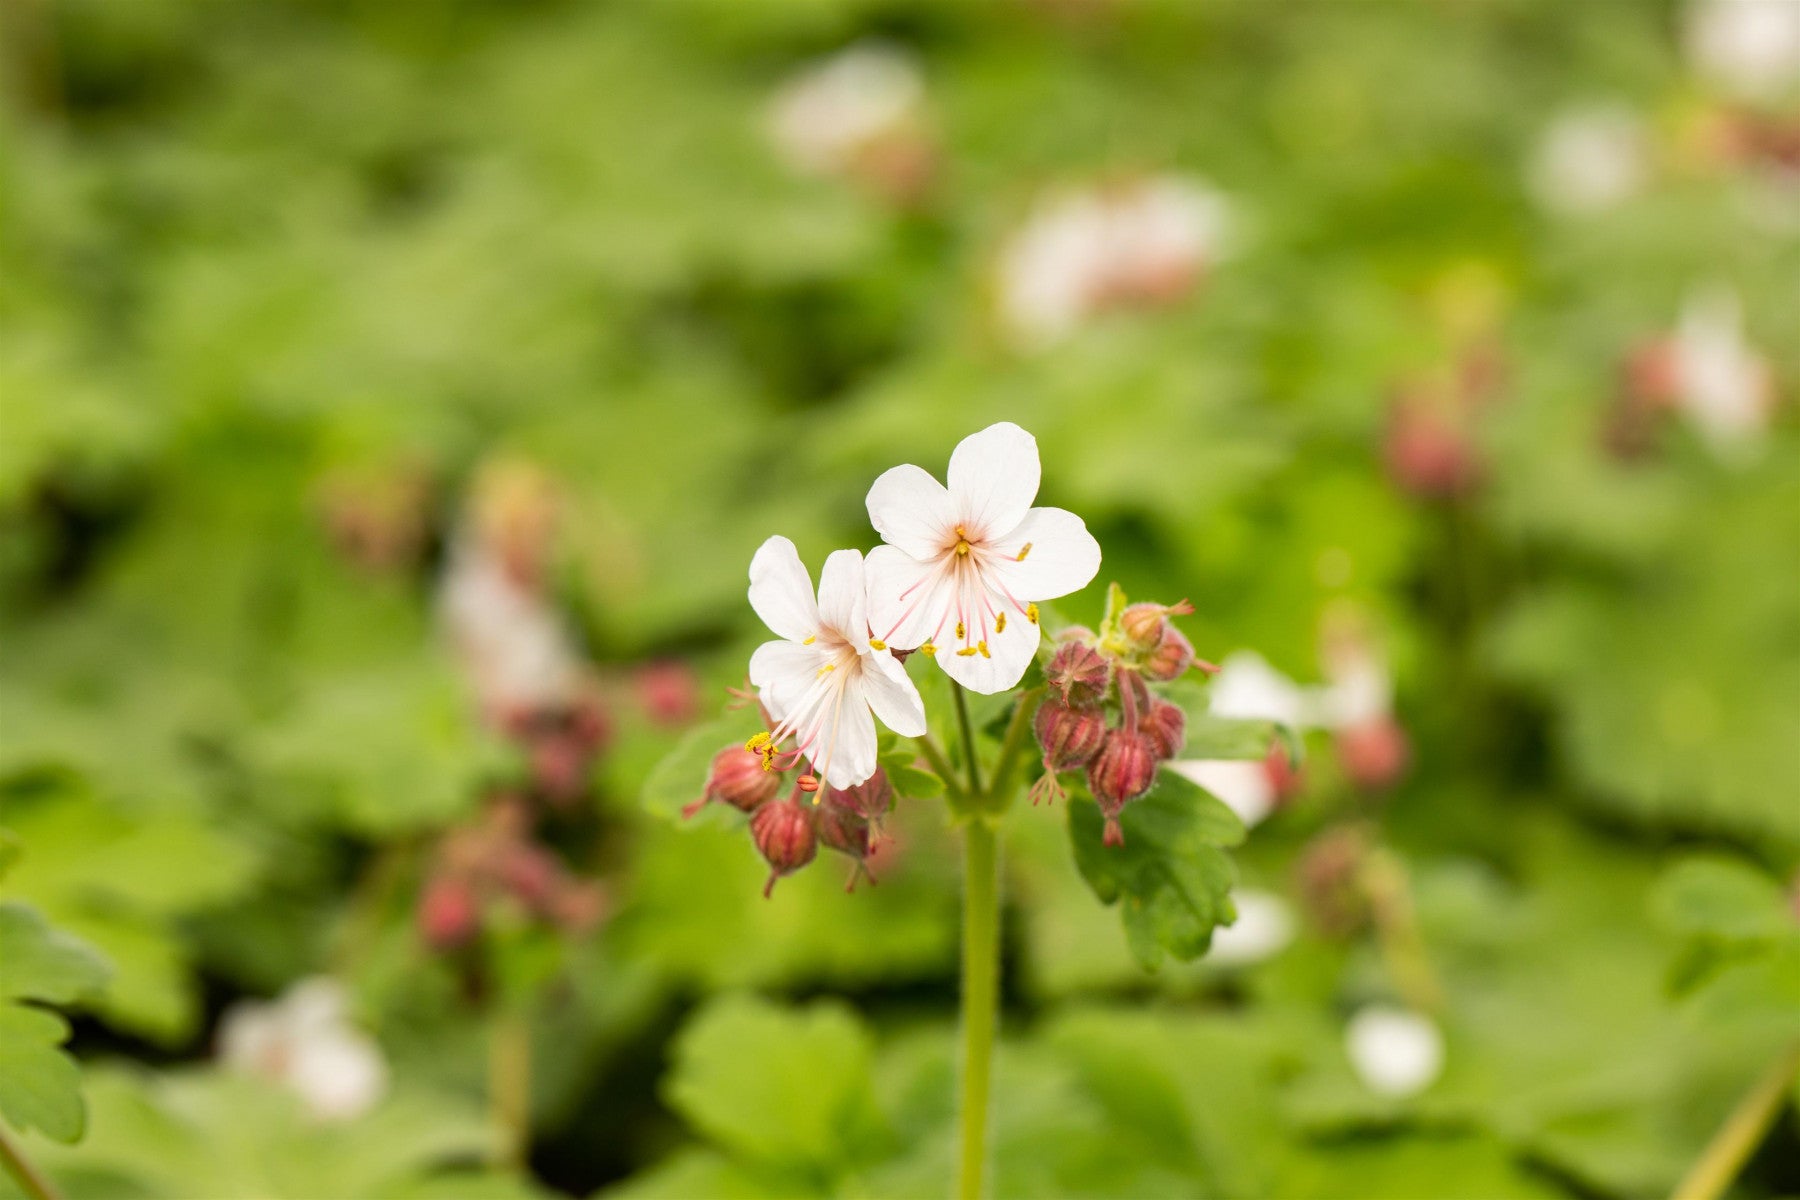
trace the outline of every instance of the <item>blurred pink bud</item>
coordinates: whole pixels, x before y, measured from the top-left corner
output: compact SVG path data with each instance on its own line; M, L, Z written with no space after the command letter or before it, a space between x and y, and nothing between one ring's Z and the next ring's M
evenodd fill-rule
M417 911L418 927L427 944L440 951L455 949L468 943L478 931L480 924L479 905L473 888L464 880L450 876L440 876L429 881L421 895Z
M1148 678L1161 682L1167 682L1179 678L1196 662L1192 643L1171 624L1164 623L1159 640L1144 663L1143 671Z
M1401 399L1391 408L1385 435L1384 452L1390 475L1401 488L1416 496L1439 499L1466 494L1479 483L1483 467L1466 424L1436 406L1413 399Z
M1385 790L1397 782L1405 772L1410 756L1409 740L1401 726L1389 716L1349 726L1337 731L1334 742L1338 758L1347 775L1356 786L1371 791Z
M664 725L683 725L692 721L700 708L700 686L695 672L685 663L673 659L643 665L636 671L635 684L638 700L652 721Z
M793 798L763 804L751 818L751 833L757 849L773 869L762 893L768 898L777 879L798 870L811 862L816 854L815 816L812 807Z

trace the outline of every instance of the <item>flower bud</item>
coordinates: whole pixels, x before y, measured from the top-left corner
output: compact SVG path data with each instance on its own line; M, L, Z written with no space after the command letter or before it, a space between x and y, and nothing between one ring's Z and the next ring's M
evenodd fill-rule
M1170 616L1191 614L1194 610L1188 601L1183 600L1174 605L1168 606L1152 603L1140 603L1127 606L1120 618L1120 629L1128 639L1139 646L1152 647L1157 644Z
M473 888L463 879L453 876L438 876L428 882L420 898L417 916L420 932L429 945L440 951L454 949L468 943L478 931L480 923L479 904Z
M1099 750L1107 732L1104 717L1097 708L1077 708L1051 697L1041 702L1035 717L1035 730L1046 770L1053 773L1085 767Z
M665 660L640 666L635 674L634 684L639 704L655 723L670 726L680 726L693 720L701 708L701 687L695 672L686 664L676 660Z
M1140 728L1153 744L1158 758L1165 761L1177 756L1185 744L1186 722L1185 712L1178 705L1156 700L1142 720Z
M762 894L769 896L777 879L809 864L816 855L815 813L811 806L793 798L763 804L753 815L750 826L755 846L773 869Z
M1147 735L1117 728L1108 733L1099 752L1087 767L1088 786L1106 817L1104 844L1111 846L1123 845L1123 836L1117 817L1126 804L1147 792L1154 782L1157 765L1155 748Z
M828 848L859 860L867 857L873 847L870 821L846 804L835 802L829 797L815 811L815 821L818 841Z
M824 807L839 806L856 814L866 822L878 827L891 808L894 795L892 785L884 770L878 767L874 774L862 783L843 789L831 788L827 790L823 803Z
M754 754L746 753L741 745L734 744L715 754L703 797L684 807L682 813L684 817L692 817L707 803L716 801L725 803L744 812L753 812L773 798L779 789L782 777L779 773L765 770L760 759Z
M1073 705L1093 705L1105 695L1109 680L1108 662L1091 646L1079 641L1066 641L1059 646L1045 669L1045 677L1050 687L1060 692L1064 701Z
M1194 665L1195 657L1191 641L1171 624L1164 622L1159 640L1144 662L1143 672L1148 678L1161 682L1167 682L1178 678Z
M1409 743L1404 731L1392 717L1382 717L1340 729L1335 736L1335 746L1338 758L1346 774L1355 785L1368 791L1381 791L1395 784L1405 771L1409 757Z

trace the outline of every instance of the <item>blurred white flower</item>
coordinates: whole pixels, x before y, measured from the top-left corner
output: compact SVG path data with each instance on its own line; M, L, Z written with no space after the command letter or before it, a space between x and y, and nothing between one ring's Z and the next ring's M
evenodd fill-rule
M1187 293L1209 265L1219 258L1228 233L1228 208L1221 195L1199 181L1166 175L1116 187L1054 193L1042 200L1002 249L998 266L998 302L1002 319L1017 344L1036 349L1066 337L1087 320L1107 308L1173 302Z
M1247 828L1254 827L1267 817L1274 808L1279 794L1279 789L1264 760L1193 760L1176 760L1168 764L1169 768L1209 792L1233 811Z
M1643 122L1631 109L1619 104L1600 104L1574 110L1558 116L1545 131L1529 166L1528 183L1534 198L1551 211L1567 214L1587 214L1607 209L1630 197L1646 182L1649 148Z
M1729 94L1744 99L1773 99L1800 89L1800 4L1794 0L1693 0L1686 13L1685 48L1696 68Z
M1723 453L1741 452L1752 445L1767 426L1774 404L1773 378L1768 363L1744 340L1741 305L1737 295L1726 288L1712 288L1694 294L1685 303L1674 339L1675 404L1691 420L1704 438Z
M1442 1072L1445 1051L1440 1031L1430 1019L1414 1011L1387 1005L1370 1005L1357 1012L1346 1028L1346 1049L1351 1065L1366 1087L1383 1096L1402 1098L1417 1094L1431 1085Z
M779 92L769 114L770 133L780 153L795 169L821 175L842 173L856 166L859 158L884 139L907 130L917 121L924 96L924 85L913 59L893 47L875 44L855 45L805 70Z
M1318 689L1302 687L1274 668L1253 651L1239 651L1226 658L1211 685L1209 710L1215 715L1232 719L1271 720L1295 728L1306 727L1318 723Z
M752 655L748 671L766 709L779 724L752 739L749 748L762 755L767 768L779 755L796 754L811 763L815 774L831 787L848 789L869 779L877 769L878 741L872 714L901 736L917 737L927 730L922 701L900 662L869 631L863 556L856 550L835 551L823 564L816 601L810 577L791 540L777 535L766 540L752 559L748 597L753 608L779 639L763 643ZM791 752L780 748L790 737L796 741Z
M1059 508L1032 507L1040 482L1040 460L1034 436L1015 424L1002 421L964 439L950 457L947 488L921 467L909 464L889 469L874 482L866 500L870 519L886 544L870 552L867 564L871 622L876 638L899 649L918 648L933 656L951 678L977 693L992 694L1015 686L1029 666L1042 640L1036 601L1059 597L1087 585L1099 569L1101 549L1079 516Z
M1238 889L1231 894L1237 910L1237 919L1233 924L1215 929L1206 961L1219 965L1249 965L1265 960L1280 952L1291 942L1296 924L1292 910L1285 900L1272 893L1251 889Z
M315 1117L322 1120L350 1120L364 1113L386 1095L389 1069L375 1041L348 1023L346 998L340 985L326 977L315 977L295 983L280 999L267 1003L244 1001L232 1006L222 1017L218 1038L218 1055L225 1068L265 1078L296 1093Z
M485 711L500 716L568 705L578 692L585 671L573 638L562 617L535 588L523 583L500 556L475 539L464 537L453 549L439 595L440 620Z

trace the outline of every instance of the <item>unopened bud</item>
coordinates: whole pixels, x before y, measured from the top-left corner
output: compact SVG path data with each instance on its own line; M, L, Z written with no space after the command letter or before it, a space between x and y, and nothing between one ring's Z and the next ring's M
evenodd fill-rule
M1142 732L1152 741L1159 759L1165 761L1172 759L1178 755L1185 744L1186 718L1184 710L1172 703L1156 701L1141 721Z
M741 746L734 744L715 754L703 797L682 809L683 817L693 817L707 802L722 802L745 812L753 812L775 796L780 787L781 777L777 772L765 770L758 756L745 753Z
M1184 674L1195 662L1194 651L1190 640L1172 625L1164 622L1160 639L1145 660L1143 671L1148 678L1161 682L1173 681Z
M1184 600L1169 606L1152 603L1141 603L1129 605L1121 615L1120 628L1127 638L1141 646L1155 646L1170 616L1191 614L1194 610L1188 601Z
M450 950L466 944L477 932L480 922L479 906L474 890L465 880L451 876L438 876L427 884L420 898L417 916L420 931L427 943L437 950Z
M1091 705L1097 703L1107 690L1110 671L1107 661L1091 645L1078 641L1067 641L1059 646L1045 669L1045 677L1050 687L1060 692L1063 700L1072 705Z
M859 860L867 857L873 847L870 822L862 814L845 804L835 802L829 798L816 809L817 840L828 848Z
M1057 772L1077 769L1088 764L1099 750L1107 734L1104 717L1098 708L1077 708L1051 696L1041 703L1035 717L1035 730L1047 772Z
M800 869L813 860L817 845L814 810L793 797L786 800L768 802L757 809L751 820L751 833L757 849L773 869L764 889L765 898L770 895L777 879Z
M847 809L874 825L878 825L891 809L894 795L892 785L885 771L878 767L873 775L863 782L844 789L828 788L823 801L823 807L839 806Z
M1106 818L1105 845L1123 845L1123 834L1118 822L1118 815L1128 803L1147 792L1154 783L1157 762L1155 748L1147 735L1116 728L1108 733L1099 752L1088 766L1087 777L1089 788Z
M1382 717L1340 729L1334 738L1337 756L1346 774L1357 787L1372 791L1381 791L1395 784L1404 773L1410 756L1410 747L1404 730L1390 717Z

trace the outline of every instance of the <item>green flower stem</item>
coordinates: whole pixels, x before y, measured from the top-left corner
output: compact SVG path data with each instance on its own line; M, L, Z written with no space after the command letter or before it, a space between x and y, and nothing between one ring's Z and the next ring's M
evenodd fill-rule
M982 793L975 740L968 711L965 692L961 685L952 680L952 688L958 717L968 779L967 796L972 801L980 800Z
M530 1136L531 1054L530 1027L516 997L502 997L490 1031L488 1063L488 1085L490 1112L500 1140L502 1162L514 1166L524 1165L529 1150Z
M993 827L978 814L964 824L965 872L962 943L960 1148L956 1192L960 1200L978 1200L982 1193L990 1103L991 1062L997 1022L999 927L998 837Z
M995 768L988 798L998 808L1003 808L1011 799L1012 776L1018 764L1021 752L1027 740L1042 689L1035 688L1021 693L1004 735L1000 752Z
M23 1154L13 1142L4 1128L0 1128L0 1166L17 1184L22 1192L33 1200L61 1200L61 1194L56 1188Z
M1800 1040L1789 1045L1772 1066L1741 1099L1672 1194L1672 1200L1715 1200L1724 1194L1767 1133L1800 1069Z
M952 798L961 798L962 792L960 785L956 781L956 774L946 754L928 733L913 739L934 771L943 783Z

